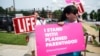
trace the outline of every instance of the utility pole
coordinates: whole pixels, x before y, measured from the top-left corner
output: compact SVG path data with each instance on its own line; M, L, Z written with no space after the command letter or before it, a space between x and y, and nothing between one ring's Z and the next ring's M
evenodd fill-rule
M13 4L14 10L14 17L15 15L16 10L15 5L15 0L13 0Z

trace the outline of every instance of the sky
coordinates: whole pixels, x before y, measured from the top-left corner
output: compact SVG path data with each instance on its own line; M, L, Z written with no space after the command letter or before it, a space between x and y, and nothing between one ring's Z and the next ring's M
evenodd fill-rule
M53 10L60 9L62 7L64 7L68 5L65 1L66 0L15 0L15 6L17 10L24 9L28 9L26 10L35 8L39 9L38 8L40 9L44 7L46 9L47 9L47 5L49 10ZM100 0L82 0L83 2L82 1L84 8L84 10L89 13L90 13L91 10L95 10L96 11L98 9L100 9ZM1 5L4 9L5 8L9 7L13 5L13 0L0 0L0 7Z

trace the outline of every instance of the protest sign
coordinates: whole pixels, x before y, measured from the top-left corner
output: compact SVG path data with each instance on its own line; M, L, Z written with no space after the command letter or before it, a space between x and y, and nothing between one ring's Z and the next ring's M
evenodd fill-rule
M74 3L72 2L79 3L80 3L80 0L65 0L67 4Z
M81 15L84 13L84 9L82 3L79 3L77 9L78 7L78 14Z
M64 26L60 26L56 24L44 25L40 26L36 26L35 30L36 29L35 33L36 31L36 40L37 52L37 56L48 56L60 54L73 52L78 51L84 50L85 48L84 38L83 31L81 23L70 23L66 24Z
M14 30L16 34L28 32L34 31L35 21L35 17L33 16L24 16L26 17L13 18L13 22Z

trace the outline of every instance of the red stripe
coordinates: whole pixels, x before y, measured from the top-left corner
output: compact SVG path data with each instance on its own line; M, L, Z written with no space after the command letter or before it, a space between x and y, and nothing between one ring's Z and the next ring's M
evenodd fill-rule
M78 12L80 13L84 13L84 11L83 7L81 3L79 3L78 8Z

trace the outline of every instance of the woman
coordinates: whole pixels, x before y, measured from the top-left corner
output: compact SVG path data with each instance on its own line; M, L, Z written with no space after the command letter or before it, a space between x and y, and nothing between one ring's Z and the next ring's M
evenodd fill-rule
M79 22L78 17L78 10L74 5L70 5L66 7L65 7L62 14L58 24L60 25L64 25L64 23L78 23ZM73 53L68 53L57 55L58 56L81 56L81 52L71 52Z

